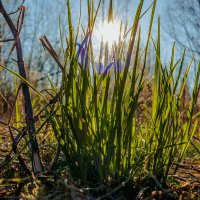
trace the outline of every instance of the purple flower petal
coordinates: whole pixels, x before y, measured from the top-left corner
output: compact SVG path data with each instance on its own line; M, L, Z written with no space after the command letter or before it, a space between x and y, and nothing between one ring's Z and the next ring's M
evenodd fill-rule
M102 74L103 69L103 65L101 61L100 62L99 67L98 74Z
M121 70L121 62L118 58L117 63L117 72L119 73Z
M83 66L85 54L85 49L83 48L81 52L81 63Z
M81 53L84 48L82 44L77 43L75 44L79 47L77 52L76 59L78 59Z
M88 32L85 37L81 44L77 43L76 44L79 48L78 49L76 58L78 59L81 53L82 49L84 49L84 46L87 42L89 37L91 37L91 32Z
M108 73L113 63L113 62L108 65L103 73L105 75Z

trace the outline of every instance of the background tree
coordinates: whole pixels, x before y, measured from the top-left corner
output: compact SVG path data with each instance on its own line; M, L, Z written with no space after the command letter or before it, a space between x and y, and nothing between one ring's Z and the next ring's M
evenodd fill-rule
M173 0L173 2L169 3L167 7L167 14L166 18L168 18L169 24L168 23L169 30L167 31L170 35L181 47L186 48L190 51L190 53L200 56L200 41L199 37L200 31L200 0Z
M193 85L194 75L197 70L198 62L200 54L200 37L199 39L200 31L200 0L172 0L172 2L169 2L167 8L167 14L166 19L168 19L168 28L167 33L176 41L178 45L177 45L182 52L183 48L187 48L187 54L188 58L191 58L194 54L195 56L194 63L194 67L191 72L190 77L188 84L187 84L189 88ZM186 100L188 98L186 97L184 92L184 96ZM198 100L199 102L200 96L199 95L197 102ZM199 84L199 91L200 89L200 82Z

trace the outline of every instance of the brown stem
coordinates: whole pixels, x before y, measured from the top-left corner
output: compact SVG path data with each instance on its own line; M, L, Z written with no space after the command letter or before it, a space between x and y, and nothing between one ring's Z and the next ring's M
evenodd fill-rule
M33 109L32 106L30 94L28 85L22 82L22 90L24 98L25 103L25 107L26 121L28 129L29 136L31 139L30 144L32 152L32 164L33 172L36 177L43 172L44 172L44 168L41 161L39 154L39 150L38 143L36 137L34 137L34 135L36 131L34 123ZM19 34L18 36L18 31L9 15L6 11L2 3L2 0L0 0L0 12L1 12L9 27L16 41L16 49L19 73L25 80L26 78L25 68L24 65L23 56L21 44Z
M29 169L26 165L21 155L19 153L18 158L19 162L21 166L24 170L26 174L30 176L31 174L30 170ZM17 148L17 145L15 145L14 140L14 138L11 127L9 125L9 130L11 139L13 143L12 149L15 154L18 154L19 152Z

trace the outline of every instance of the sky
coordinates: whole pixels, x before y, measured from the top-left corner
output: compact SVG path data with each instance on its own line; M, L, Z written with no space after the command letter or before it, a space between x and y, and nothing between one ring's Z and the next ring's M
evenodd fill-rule
M30 47L31 38L34 37L36 47L41 46L38 38L45 34L55 46L59 44L59 38L60 38L58 26L60 17L63 30L63 34L64 36L67 29L67 12L65 2L65 0L25 0L25 6L27 7L26 12L25 24L29 27L37 27L37 33L33 36L33 32L32 28L26 28L23 32L29 35L30 39L25 42L23 46ZM156 13L154 20L153 32L152 34L154 39L156 40L157 32L157 20L159 15L161 18L161 43L162 52L161 56L164 63L169 63L170 61L171 50L174 40L167 33L169 27L169 21L167 15L167 5L176 0L157 0L157 4ZM124 20L128 19L129 23L129 28L132 25L135 13L139 0L114 0L114 14L118 19L118 21ZM148 30L149 21L151 9L147 14L143 17L141 21L142 37L142 41L145 43ZM79 14L79 0L70 0L71 4L73 20L76 25L78 20ZM87 4L87 0L82 0L82 24L87 23ZM151 4L153 0L145 0L143 11ZM97 23L101 24L102 16L102 6L98 15ZM105 0L105 18L108 10L109 0ZM176 57L178 58L180 54L177 50ZM98 0L94 0L95 2L95 6L97 6ZM25 52L30 54L30 49Z
M43 35L47 35L51 40L53 44L57 43L59 39L59 30L58 32L59 17L60 15L63 27L67 28L67 19L66 0L26 0L25 3L26 9L26 13L25 24L29 24L27 26L32 28L23 28L24 33L28 34L30 39L25 42L25 46L30 46L30 42L33 36L35 39L38 46L39 44L38 38ZM156 33L157 21L159 14L161 17L161 28L162 44L163 46L162 51L164 55L162 60L166 61L169 60L170 54L170 50L174 40L166 33L169 25L169 21L167 15L167 5L172 3L177 0L157 0L157 5L154 26L153 35L156 39ZM114 14L118 19L118 21L128 19L129 23L130 28L134 17L135 11L137 7L139 0L113 0L114 4ZM144 42L148 31L149 18L150 10L143 18L141 23L142 31L143 35L141 36ZM77 23L79 15L79 0L70 0L73 13L74 22ZM87 23L87 5L87 0L82 0L82 24ZM144 11L154 0L144 0ZM109 0L105 0L105 18L108 10ZM98 15L98 21L102 21L102 5L100 11ZM5 0L5 6L9 5L14 0ZM37 32L34 36L32 29L37 26ZM99 0L94 0L96 7Z
M36 18L41 15L41 21L36 23L41 27L37 34L38 38L39 36L44 34L49 35L50 38L54 39L55 35L58 35L58 19L60 14L63 24L66 28L66 15L65 0L57 0L55 5L55 0L36 0L32 1L30 0L26 0L27 10L27 18L32 18L32 19ZM118 21L124 20L128 18L130 27L133 21L136 8L139 1L137 0L114 0L114 14ZM157 4L153 35L156 36L157 19L160 14L161 18L161 26L166 26L166 18L165 14L166 12L167 4L174 0L157 0ZM79 16L79 0L71 0L71 5L73 12L74 23L76 24ZM143 17L141 25L142 26L143 38L145 41L146 35L144 34L148 32L148 28L149 18L151 10ZM162 39L165 43L166 49L170 48L173 42L170 37L166 34L164 29L162 29ZM82 0L82 23L88 23L83 19L87 19L87 0ZM143 11L151 4L153 0L145 0L144 6ZM98 16L97 21L101 22L102 18L102 8L101 6ZM105 18L108 10L109 0L105 0ZM38 9L38 4L40 9L42 7L44 8L42 12L46 12L45 17L41 14L41 10ZM26 20L32 22L32 25L37 22L34 20L30 20L28 19ZM48 23L48 20L51 21L46 28L45 21ZM98 0L95 0L96 7L98 3Z
M25 0L26 12L26 17L24 22L27 26L33 28L24 28L23 31L24 34L29 35L29 40L26 40L24 45L28 48L32 39L36 40L34 44L40 45L38 38L45 34L51 41L55 46L59 40L59 30L58 32L59 16L60 16L62 23L64 31L63 35L65 35L65 31L67 30L67 19L66 0ZM173 44L174 40L166 33L168 29L169 24L167 14L167 5L177 0L157 0L157 4L156 13L154 20L153 32L153 36L156 40L157 28L157 20L159 15L161 18L161 35L162 45L163 61L166 62L170 59L170 50ZM135 13L139 0L113 0L114 14L120 23L121 20L126 21L127 18L129 22L129 28L132 25ZM142 39L145 42L146 37L148 30L149 21L151 9L147 14L143 17L141 21ZM79 0L70 0L73 13L74 22L76 25L79 15L79 9L80 7ZM82 24L87 23L87 4L87 0L82 0ZM145 0L144 3L143 11L154 1L152 0ZM109 0L105 0L105 8L104 6L105 18L108 11ZM98 15L97 21L100 25L102 18L102 5ZM37 27L37 30L34 36L33 31L34 27ZM94 0L96 8L99 0ZM5 0L8 2L12 2L14 0Z

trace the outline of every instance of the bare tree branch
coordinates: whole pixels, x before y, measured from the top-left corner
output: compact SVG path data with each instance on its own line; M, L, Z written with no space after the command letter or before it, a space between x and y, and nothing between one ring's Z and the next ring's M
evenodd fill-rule
M22 90L24 98L25 104L26 124L27 122L28 131L30 139L30 143L32 152L32 166L33 172L36 177L43 172L44 172L44 168L41 161L39 154L39 149L36 137L34 137L36 131L34 123L33 109L32 106L30 94L28 85L24 83L22 83ZM26 78L25 68L24 65L23 56L20 39L18 30L19 32L21 28L20 22L18 27L16 28L12 20L9 15L6 11L2 3L2 0L0 0L0 12L1 12L9 27L15 40L16 49L19 73L25 80ZM23 18L23 14L22 12L22 16Z
M174 1L173 5L172 3L168 5L167 16L169 20L170 24L170 30L167 30L171 37L175 39L181 46L188 49L191 53L196 53L199 57L200 55L200 42L199 38L200 30L200 0L190 0L192 1L184 0L174 0Z
M19 5L18 9L14 11L9 13L9 15L12 15L18 12L25 2L25 0L22 0L22 2L20 6Z

